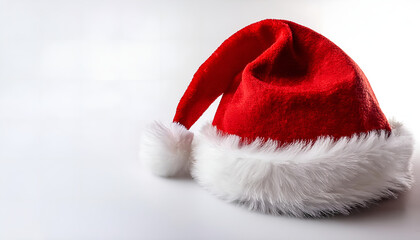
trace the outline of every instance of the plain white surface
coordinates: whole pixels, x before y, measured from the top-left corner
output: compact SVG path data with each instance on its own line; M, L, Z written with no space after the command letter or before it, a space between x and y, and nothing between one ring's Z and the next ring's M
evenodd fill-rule
M204 191L191 179L163 179L152 176L143 169L137 156L139 139L146 124L154 120L171 121L178 101L197 68L227 37L248 24L266 18L289 19L309 27L325 35L347 52L360 66L368 77L385 114L404 121L418 139L420 135L419 93L418 57L420 53L419 16L420 3L413 1L292 1L213 1L209 2L189 1L24 1L0 0L0 239L319 239L420 239L420 186L416 183L410 192L397 199L389 200L350 215L318 220L268 216L248 211L221 201ZM420 175L420 155L417 149L413 158L415 179ZM193 130L214 114L215 103Z

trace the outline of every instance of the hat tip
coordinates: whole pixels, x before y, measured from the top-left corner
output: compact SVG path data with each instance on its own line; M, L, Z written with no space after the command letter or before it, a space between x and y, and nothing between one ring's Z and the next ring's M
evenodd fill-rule
M141 161L146 165L153 174L164 177L173 177L184 174L189 172L191 150L191 146L193 138L193 133L189 131L182 125L178 123L163 124L159 122L155 122L147 129L141 140L140 147L140 153L139 153Z

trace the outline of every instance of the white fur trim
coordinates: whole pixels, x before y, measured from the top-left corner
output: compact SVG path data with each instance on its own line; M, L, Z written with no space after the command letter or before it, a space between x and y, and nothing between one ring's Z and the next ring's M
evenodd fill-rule
M392 122L392 132L374 131L364 134L341 138L336 141L328 137L319 138L311 146L300 141L279 149L276 141L270 140L264 143L260 138L247 145L241 145L239 136L223 134L210 124L203 127L201 136L197 136L194 141L192 175L204 187L222 199L244 205L250 209L275 214L283 214L297 216L311 216L315 217L336 213L348 214L350 209L355 207L364 206L369 202L392 196L397 192L410 188L413 181L410 160L413 150L413 140L411 135L400 123Z
M193 133L189 131L182 125L178 123L170 123L168 127L156 121L143 136L140 147L140 158L150 169L154 174L166 177L170 177L183 174L188 171L190 162L191 145L193 138Z

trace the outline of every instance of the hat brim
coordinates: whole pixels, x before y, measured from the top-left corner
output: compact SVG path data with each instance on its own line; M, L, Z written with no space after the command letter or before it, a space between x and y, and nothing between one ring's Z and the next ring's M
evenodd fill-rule
M280 148L274 140L264 141L258 139L250 144L242 144L239 136L224 134L210 124L204 126L199 135L195 137L193 144L193 160L191 172L200 185L224 200L244 205L250 209L273 214L284 214L302 217L309 216L314 217L337 213L348 214L350 209L355 207L366 206L369 202L392 196L411 187L412 181L412 169L410 160L413 150L413 138L401 123L391 121L392 131L374 131L364 134L356 134L350 137L344 137L337 140L327 137L320 138L310 144L297 142Z

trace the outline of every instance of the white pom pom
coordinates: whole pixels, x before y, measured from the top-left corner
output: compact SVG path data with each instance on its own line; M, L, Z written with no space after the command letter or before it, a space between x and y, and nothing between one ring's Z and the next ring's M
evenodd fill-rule
M184 174L189 171L191 149L191 145L193 138L193 133L189 131L182 125L178 123L170 123L168 127L159 122L155 122L145 133L142 139L140 147L140 158L150 169L154 174L165 177L175 176Z

